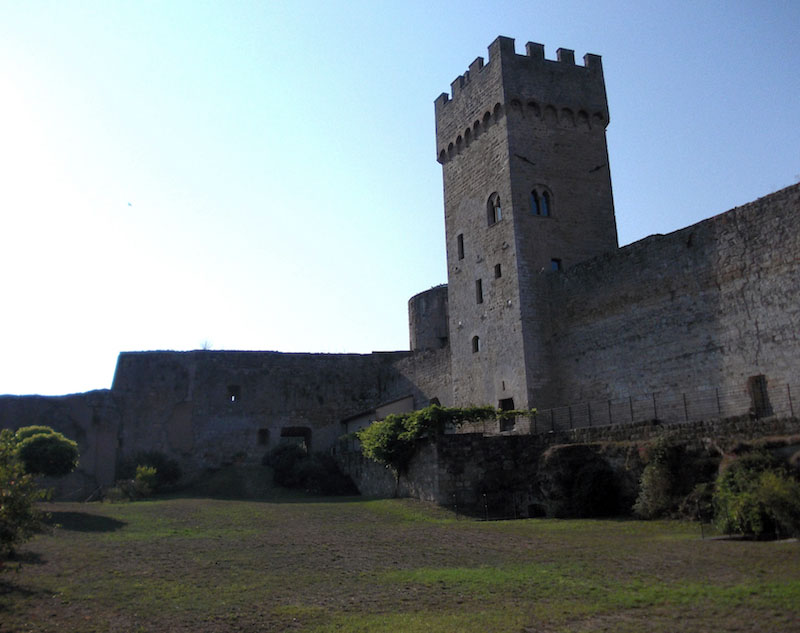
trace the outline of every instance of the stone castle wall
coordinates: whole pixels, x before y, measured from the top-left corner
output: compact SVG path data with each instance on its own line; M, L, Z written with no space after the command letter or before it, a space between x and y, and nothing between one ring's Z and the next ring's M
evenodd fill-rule
M770 387L782 388L800 375L800 236L800 185L794 186L668 235L653 236L560 273L543 274L536 282L548 308L548 343L554 390L542 407L654 392L679 392L704 387L747 393L749 377L764 374Z
M80 458L78 469L66 477L48 481L48 487L53 487L57 498L73 500L84 500L99 487L113 484L115 478L116 456L121 417L110 390L99 390L90 392L56 397L34 396L0 396L0 428L16 429L24 426L39 425L49 426L78 443Z
M359 354L286 354L274 352L225 352L219 351L122 353L119 357L112 389L60 397L24 396L0 396L0 428L16 428L33 424L46 424L78 441L81 458L77 472L56 484L59 498L86 499L97 487L113 485L119 463L141 452L157 451L177 460L187 481L208 470L235 463L258 463L270 449L284 441L304 441L311 451L329 451L347 429L343 421L359 414L369 421L383 404L397 402L410 409L427 406L432 398L451 405L448 349L424 351Z
M262 352L197 352L124 353L120 356L112 390L122 412L120 441L122 457L142 450L158 450L178 457L185 472L192 473L236 462L258 462L272 448L288 438L305 441L311 451L328 451L344 431L342 420L374 409L383 403L409 397L414 407L426 406L432 397L447 400L448 364L441 353L427 352L414 356L409 352L358 354L293 354Z

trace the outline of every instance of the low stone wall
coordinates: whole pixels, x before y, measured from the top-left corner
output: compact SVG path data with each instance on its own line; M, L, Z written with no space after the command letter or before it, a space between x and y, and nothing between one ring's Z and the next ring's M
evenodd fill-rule
M744 417L669 425L653 422L615 426L586 428L533 435L485 435L477 433L444 435L431 442L424 442L406 473L396 482L390 470L365 458L358 451L342 451L339 459L362 493L371 496L409 496L438 503L464 513L485 518L513 518L550 515L568 515L575 511L561 496L579 481L605 478L613 484L615 498L603 500L599 510L609 513L628 511L636 497L639 479L645 464L643 453L644 446L661 437L667 436L687 445L713 447L712 451L729 451L743 441L800 434L800 418L774 418L755 420Z
M352 479L363 496L384 498L409 497L432 502L440 503L437 492L439 480L437 467L438 457L437 444L427 441L421 443L406 472L396 476L392 469L363 456L360 450L339 445L334 453L341 468Z

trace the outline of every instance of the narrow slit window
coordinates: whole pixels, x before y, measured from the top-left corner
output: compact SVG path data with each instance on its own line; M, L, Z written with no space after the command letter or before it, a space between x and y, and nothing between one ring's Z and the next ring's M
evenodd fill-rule
M494 267L494 275L496 279L501 277L502 273L501 264L497 263Z
M489 227L499 222L502 218L502 212L501 203L499 195L495 191L489 198L487 202L487 220Z
M232 403L238 402L241 398L241 389L239 385L229 385L227 388L228 395L227 400Z
M481 304L483 303L483 299L482 280L478 279L475 283L476 303Z
M458 259L460 260L464 259L464 239L463 234L458 234L457 239L457 245Z
M480 340L478 336L474 336L472 339L472 353L476 353L480 351Z
M544 191L542 195L541 204L541 215L546 217L551 215L551 197L548 191Z

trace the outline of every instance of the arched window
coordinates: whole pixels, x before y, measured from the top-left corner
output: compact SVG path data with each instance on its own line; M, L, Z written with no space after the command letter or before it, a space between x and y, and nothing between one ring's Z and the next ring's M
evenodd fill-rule
M480 351L480 341L478 336L473 336L472 341L472 353L476 353Z
M547 217L552 215L552 194L543 186L538 186L531 191L530 200L531 213L538 216Z
M541 214L543 216L551 216L551 197L549 191L544 191L542 195Z
M489 226L494 225L502 219L502 214L501 203L499 195L496 192L491 194L487 202L487 221Z

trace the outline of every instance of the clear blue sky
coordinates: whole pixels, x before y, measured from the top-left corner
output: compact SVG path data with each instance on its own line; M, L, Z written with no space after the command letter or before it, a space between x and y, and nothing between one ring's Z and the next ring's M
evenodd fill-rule
M500 34L516 38L519 53L527 41L544 43L548 59L561 47L603 55L611 118L608 137L620 243L672 231L799 181L800 175L800 2L763 2L419 2L220 2L0 1L0 275L0 392L57 394L109 387L119 351L196 348L336 352L408 349L407 300L413 294L446 281L441 170L435 159L433 100Z

